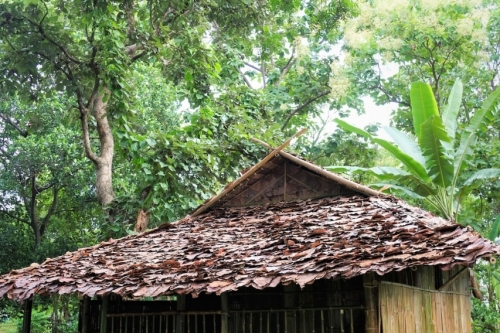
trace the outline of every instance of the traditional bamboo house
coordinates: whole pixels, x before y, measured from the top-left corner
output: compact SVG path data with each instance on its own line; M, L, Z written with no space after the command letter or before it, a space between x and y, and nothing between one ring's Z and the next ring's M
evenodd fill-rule
M499 247L467 228L445 220L396 199L347 180L282 151L275 151L191 215L175 223L167 224L143 233L105 242L0 276L0 296L26 303L25 332L29 332L30 300L34 295L66 294L73 293L81 296L79 331L83 333L100 332L244 333L263 332L309 333L400 332L471 332L470 311L470 268L479 257L494 260L491 256L500 254Z

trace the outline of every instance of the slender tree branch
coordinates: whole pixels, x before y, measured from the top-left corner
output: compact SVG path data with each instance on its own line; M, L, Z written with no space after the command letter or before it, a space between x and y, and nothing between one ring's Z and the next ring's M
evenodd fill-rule
M82 132L83 132L83 136L84 150L86 155L93 163L97 165L100 161L99 156L93 152L90 141L89 127L88 122L88 112L85 114L81 114L80 116Z
M239 73L243 78L247 86L251 89L253 89L253 88L250 81L248 79L241 71L239 68L236 68Z
M55 68L61 71L67 78L69 77L69 73L57 62L52 59L46 55L40 52L33 52L38 55L47 61L53 64Z
M295 57L295 49L293 49L292 52L292 54L289 59L287 63L281 72L279 78L276 82L275 85L277 86L282 82L284 78L295 63L297 59Z
M21 133L21 136L26 137L28 136L28 132L24 130L21 129L18 124L17 124L9 117L1 113L0 114L0 118L5 122L10 125L19 132L20 135Z
M37 222L36 213L36 198L37 194L36 189L36 174L35 176L34 174L30 176L31 186L31 196L29 205L29 209L28 213L30 217L32 225L36 226Z
M376 86L369 86L369 90L376 89L380 91L386 96L388 101L409 107L411 107L412 106L408 103L404 101L396 99L394 96L390 95L388 91L385 89L383 87L381 79L381 72L380 63L377 62L378 74L378 81Z
M0 210L0 214L1 213L7 216L9 216L8 217L23 223L30 225L30 221L25 219L20 218L4 210Z
M257 66L247 62L244 62L245 65L259 72L261 72L261 69Z
M47 184L43 186L36 186L36 190L35 188L37 194L39 194L44 191L53 187L54 185L54 183L51 183Z
M311 98L301 105L292 111L287 117L284 123L281 128L281 131L284 131L292 117L318 99L327 95L330 93L330 90L326 90Z
M58 194L60 189L56 186L54 186L53 189L53 199L48 211L42 221L42 225L45 230L46 225L47 226L50 219L54 213L58 203ZM41 232L40 231L41 235L43 234L42 230Z
M81 61L71 55L68 50L47 35L42 25L28 18L26 18L27 21L38 28L38 32L40 33L41 37L45 39L55 46L62 52L63 52L70 61L77 64L81 64L85 63Z
M136 55L131 58L131 62L134 62L142 57L148 53L145 51L142 52Z
M263 88L266 88L266 76L267 78L266 69L265 62L266 61L262 60L261 71L263 83Z

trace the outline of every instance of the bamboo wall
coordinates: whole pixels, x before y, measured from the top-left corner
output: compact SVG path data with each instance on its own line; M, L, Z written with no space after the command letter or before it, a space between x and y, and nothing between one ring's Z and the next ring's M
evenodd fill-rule
M471 333L471 303L469 295L456 292L449 292L429 290L382 281L379 289L382 332L387 333L398 333L402 332L411 333L418 333L422 332L431 333Z

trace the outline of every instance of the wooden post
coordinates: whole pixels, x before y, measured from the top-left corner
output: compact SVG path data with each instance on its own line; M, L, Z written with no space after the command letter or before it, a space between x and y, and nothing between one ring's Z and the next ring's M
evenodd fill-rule
M286 310L291 309L291 311L286 311L286 315L285 317L287 328L287 333L297 333L296 316L296 310L299 306L297 300L297 291L299 290L298 285L292 283L284 286L284 306ZM299 315L301 314L297 312Z
M221 333L228 333L229 331L229 322L228 317L229 305L228 294L229 293L225 292L221 294L221 309L222 313L221 318Z
M107 333L107 316L108 310L109 296L103 296L102 299L101 307L100 312L100 333Z
M90 299L87 295L83 297L83 302L81 310L82 329L81 333L89 333L89 329L88 325L89 319Z
M377 282L374 277L374 275L371 271L370 273L366 273L363 277L363 281L365 301L365 333L378 333L378 311L377 307L378 301L378 287Z
M24 305L23 324L22 329L22 333L30 333L31 331L31 320L32 310L33 300L31 299L26 299Z
M177 308L176 329L176 333L184 333L185 331L185 326L184 324L185 320L185 316L184 312L186 309L186 296L184 295L178 295L177 298Z

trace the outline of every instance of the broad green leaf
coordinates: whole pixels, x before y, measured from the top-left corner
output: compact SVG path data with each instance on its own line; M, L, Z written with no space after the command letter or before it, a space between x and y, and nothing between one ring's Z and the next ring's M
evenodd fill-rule
M403 186L398 185L390 183L376 183L372 184L369 184L370 187L374 187L379 188L388 187L388 190L392 190L399 191L404 193L410 197L416 199L423 199L424 197L409 189Z
M422 165L425 165L425 160L422 154L422 152L418 144L404 133L395 128L386 126L383 127L387 134L389 134L399 148L410 156L416 161Z
M450 139L447 134L441 119L439 116L433 116L421 124L421 131L420 146L425 159L429 175L437 186L444 188L448 187L453 181L454 172L452 158L445 148L444 143L450 144Z
M388 141L380 138L373 138L372 141L378 144L391 154L394 157L399 161L406 166L411 173L418 177L424 182L426 182L430 180L428 173L424 166L415 160L409 155L404 152L399 148L395 145Z
M498 214L495 220L492 225L492 227L488 235L488 239L492 240L490 241L495 241L498 236L499 238L500 234L500 214ZM500 280L499 281L500 283Z
M454 142L457 125L457 118L462 98L463 86L460 80L458 78L455 82L448 99L448 103L446 108L442 115L442 119L445 126L447 132L452 142Z
M328 166L324 168L334 172L354 174L368 173L382 180L390 180L395 177L402 176L410 176L411 174L401 169L392 167L377 167L367 168L352 166Z
M500 169L496 168L489 168L487 169L483 169L476 172L472 175L464 182L463 187L473 186L476 185L477 187L478 182L482 181L483 180L495 178L499 178L500 176Z
M369 139L373 139L373 136L369 133L360 128L354 126L338 118L337 118L333 120L335 122L345 130L355 133Z
M425 182L430 180L430 179L424 166L418 162L409 155L405 153L398 147L392 143L386 140L380 138L374 137L372 135L365 131L349 124L339 119L334 120L338 124L344 129L350 131L368 138L382 147L407 167L409 171L420 178Z
M461 136L460 144L455 153L454 160L454 167L457 173L465 167L465 162L469 160L473 155L473 151L472 147L475 143L477 139L477 131L482 127L486 127L493 121L498 110L498 104L500 100L500 88L498 88L493 92L491 93L483 104L480 110L476 111L469 124L465 129Z
M423 82L415 82L411 84L410 95L411 101L413 120L415 133L420 142L422 136L421 131L421 125L433 116L439 117L439 113L436 101L433 94L431 87L427 84Z
M414 193L413 197L422 198L436 194L436 190L432 186L432 185L423 181L418 177L412 174L398 168L388 167L379 167L367 168L347 166L330 166L325 168L335 172L346 172L352 174L370 174L387 183L383 183L384 186L388 185L395 189L404 190L405 193L410 192ZM382 184L378 183L373 186L378 186Z

